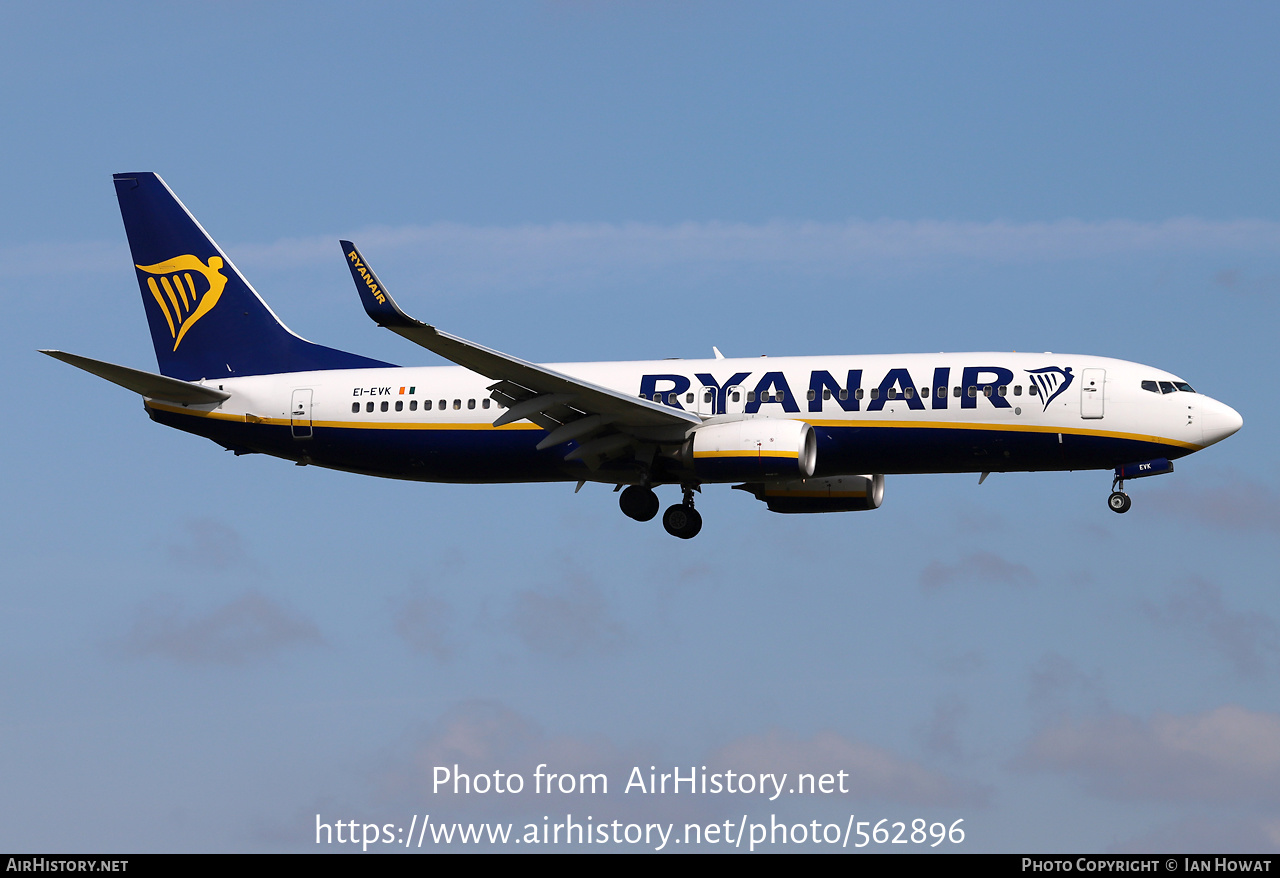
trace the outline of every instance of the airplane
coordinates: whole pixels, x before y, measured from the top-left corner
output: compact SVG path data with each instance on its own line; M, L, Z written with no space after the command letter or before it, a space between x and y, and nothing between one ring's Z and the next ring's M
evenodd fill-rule
M678 485L682 500L665 510L662 524L673 537L692 539L703 527L693 499L705 484L732 484L781 514L874 510L882 505L886 473L981 473L1027 471L1114 470L1108 507L1120 514L1131 508L1124 481L1169 473L1175 460L1223 440L1242 427L1241 415L1165 370L1098 356L1008 352L727 358L714 348L715 359L535 364L449 334L404 313L352 242L339 242L363 307L374 322L452 362L452 366L404 367L305 341L285 326L162 179L150 171L113 177L158 363L158 374L50 349L42 352L140 394L151 420L207 438L238 454L263 453L295 462L381 477L453 483L577 482L614 484L623 514L640 522L654 519L661 505L654 488Z

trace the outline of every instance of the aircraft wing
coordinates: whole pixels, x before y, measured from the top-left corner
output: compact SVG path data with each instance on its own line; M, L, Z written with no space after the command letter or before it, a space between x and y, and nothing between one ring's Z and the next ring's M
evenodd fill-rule
M213 404L228 399L232 394L217 389L161 375L55 350L41 350L40 352L67 363L146 397L185 404Z
M393 300L352 242L340 241L365 310L376 323L461 366L495 380L489 389L507 408L493 423L497 426L526 418L554 432L539 447L547 447L604 430L619 431L581 445L570 457L593 457L592 446L605 456L635 443L622 440L636 429L683 428L679 434L703 420L695 414L628 395L563 374L446 333L406 315Z

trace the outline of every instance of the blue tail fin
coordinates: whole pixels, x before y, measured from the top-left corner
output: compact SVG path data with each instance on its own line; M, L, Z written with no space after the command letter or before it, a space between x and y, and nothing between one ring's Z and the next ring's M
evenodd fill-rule
M161 374L184 380L318 370L383 367L390 364L308 342L286 328L158 175L147 172L113 176Z

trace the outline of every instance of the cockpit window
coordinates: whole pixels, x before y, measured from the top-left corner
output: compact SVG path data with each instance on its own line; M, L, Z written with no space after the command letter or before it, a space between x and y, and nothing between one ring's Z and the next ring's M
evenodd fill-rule
M1142 380L1141 385L1143 390L1156 393L1167 394L1177 392L1184 392L1195 393L1194 389L1186 382L1178 381L1164 381Z

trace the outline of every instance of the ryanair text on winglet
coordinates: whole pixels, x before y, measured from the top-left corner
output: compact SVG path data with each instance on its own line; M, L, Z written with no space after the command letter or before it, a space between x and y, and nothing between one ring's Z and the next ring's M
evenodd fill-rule
M353 249L347 255L356 271L361 275L372 294L379 304L385 304L385 296L375 281L373 276L363 264L357 251Z

